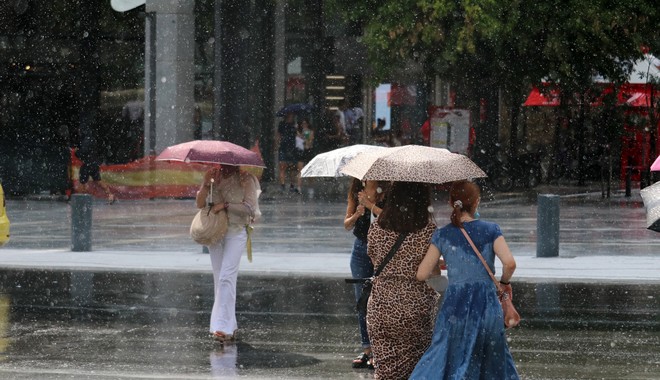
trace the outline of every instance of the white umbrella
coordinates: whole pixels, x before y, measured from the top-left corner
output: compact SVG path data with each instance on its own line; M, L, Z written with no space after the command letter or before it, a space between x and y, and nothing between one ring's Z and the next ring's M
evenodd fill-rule
M641 190L640 193L646 208L647 218L647 228L656 232L660 232L660 182L658 182Z
M357 144L336 149L316 155L309 163L302 168L301 173L301 177L335 177L346 176L339 171L348 161L360 153L370 151L380 151L386 149L386 147L371 145Z
M467 157L461 154L453 153L445 149L416 145L408 145L399 147L386 148L386 150L361 153L347 163L340 172L364 180L395 181L421 182L438 184L467 179L481 178L488 176L476 164Z

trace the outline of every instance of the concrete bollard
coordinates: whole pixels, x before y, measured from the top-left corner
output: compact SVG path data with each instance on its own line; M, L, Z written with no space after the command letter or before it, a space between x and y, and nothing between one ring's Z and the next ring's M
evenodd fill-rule
M557 257L559 253L559 196L551 194L539 194L537 198L537 203L538 207L537 214L537 257Z
M91 251L92 247L92 196L87 194L73 194L71 197L71 214L72 250L78 252L87 251Z

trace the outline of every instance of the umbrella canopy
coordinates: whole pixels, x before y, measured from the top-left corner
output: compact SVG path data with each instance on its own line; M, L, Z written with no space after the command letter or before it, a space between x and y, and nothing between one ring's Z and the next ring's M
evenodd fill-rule
M650 170L653 171L660 171L660 157L659 155L651 166Z
M654 184L645 188L640 191L643 201L646 207L647 217L647 228L656 232L660 232L660 181Z
M281 117L286 116L286 114L291 113L299 114L300 113L308 113L312 111L313 107L312 105L305 103L296 103L290 104L285 106L279 110L276 114L276 116Z
M336 149L316 155L311 161L302 168L301 173L301 177L334 177L347 176L339 171L347 164L347 162L358 154L367 151L381 151L387 149L387 147L371 145L358 144Z
M174 145L166 148L161 154L156 157L156 160L173 161L220 164L238 166L242 166L265 167L262 159L257 153L238 145L226 141L208 140L196 140Z
M453 153L445 149L416 145L407 145L400 147L386 148L386 150L360 153L347 163L340 171L348 175L364 180L399 181L419 182L440 184L460 180L486 177L486 173L467 157L461 154Z

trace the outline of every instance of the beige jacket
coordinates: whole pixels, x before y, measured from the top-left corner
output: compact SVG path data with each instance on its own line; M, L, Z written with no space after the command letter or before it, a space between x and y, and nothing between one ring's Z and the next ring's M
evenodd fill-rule
M224 178L213 186L213 203L216 204L230 203L227 209L228 221L228 230L235 231L242 229L248 224L259 218L261 214L259 207L258 200L261 191L259 183L255 176L246 172L241 172L228 178Z

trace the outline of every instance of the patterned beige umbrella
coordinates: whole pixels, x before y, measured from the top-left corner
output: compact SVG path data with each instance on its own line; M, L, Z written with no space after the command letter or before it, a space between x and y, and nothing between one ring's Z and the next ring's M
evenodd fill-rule
M340 171L348 175L364 180L398 181L419 182L439 184L458 180L480 178L488 176L476 164L467 157L461 154L453 153L445 149L416 145L408 145L404 146L389 148L379 151L360 153L347 163Z

